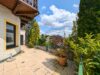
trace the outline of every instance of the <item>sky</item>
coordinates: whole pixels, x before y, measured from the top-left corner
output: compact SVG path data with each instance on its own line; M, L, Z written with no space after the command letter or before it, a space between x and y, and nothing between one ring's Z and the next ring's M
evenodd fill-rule
M66 37L70 36L68 35L71 34L73 25L73 21L75 21L77 16L77 14L79 10L79 6L80 0L38 0L38 7L40 14L35 18L37 21L40 27L40 30L41 34L54 35L59 35L63 36L65 31L66 34Z

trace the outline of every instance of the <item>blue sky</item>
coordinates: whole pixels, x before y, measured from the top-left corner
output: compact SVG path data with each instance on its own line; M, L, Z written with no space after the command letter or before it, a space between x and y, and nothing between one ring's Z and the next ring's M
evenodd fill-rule
M73 24L72 25L73 21L74 19L75 21L76 15L77 13L79 8L79 4L80 0L38 0L38 6L40 14L40 15L37 16L36 19L38 22L40 27L41 33L42 34L57 35L62 35L63 37L63 32L67 33L66 34L67 37L70 33L71 33Z

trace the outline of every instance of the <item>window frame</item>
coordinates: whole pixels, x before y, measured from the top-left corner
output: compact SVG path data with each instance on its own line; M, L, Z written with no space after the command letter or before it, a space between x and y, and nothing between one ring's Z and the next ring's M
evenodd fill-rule
M7 47L7 38L6 41L6 49L9 49L17 47L16 46L16 25L13 24L9 22L6 22L6 39L7 37L7 32L10 32L8 30L10 29L7 29L7 25L13 26L14 29L12 30L15 32L11 32L14 34L14 44L12 45L8 45Z

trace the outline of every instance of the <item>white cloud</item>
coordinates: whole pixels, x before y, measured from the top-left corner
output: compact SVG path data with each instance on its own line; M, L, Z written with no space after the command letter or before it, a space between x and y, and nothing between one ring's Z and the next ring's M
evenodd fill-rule
M44 34L46 33L42 30L40 30L40 34Z
M45 25L57 28L63 27L67 27L68 28L66 29L71 29L73 24L72 25L74 19L75 21L76 18L76 14L75 13L71 13L71 12L64 9L60 9L58 8L54 5L51 5L53 6L49 6L51 7L49 8L52 13L51 15L43 14L40 15L41 21L38 23L41 25ZM55 30L55 32L51 32L50 34L56 33L57 34L58 33L59 35L59 31L62 31L64 29L60 30ZM69 31L67 30L68 34L67 35L72 31ZM62 34L62 33L61 32L61 34Z
M46 6L43 6L42 9L46 9Z
M67 27L66 27L64 28L63 28L59 30L53 30L48 32L47 34L52 35L59 35L64 36L64 31L66 33L66 37L68 37L68 36L72 31L73 30Z
M77 4L73 4L73 7L78 8L79 8L79 5Z

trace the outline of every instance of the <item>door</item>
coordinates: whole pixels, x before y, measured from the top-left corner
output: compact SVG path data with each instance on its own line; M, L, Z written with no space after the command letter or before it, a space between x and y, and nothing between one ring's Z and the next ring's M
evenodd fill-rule
M23 45L24 44L24 40L23 37L24 39L23 35L20 35L20 44Z

